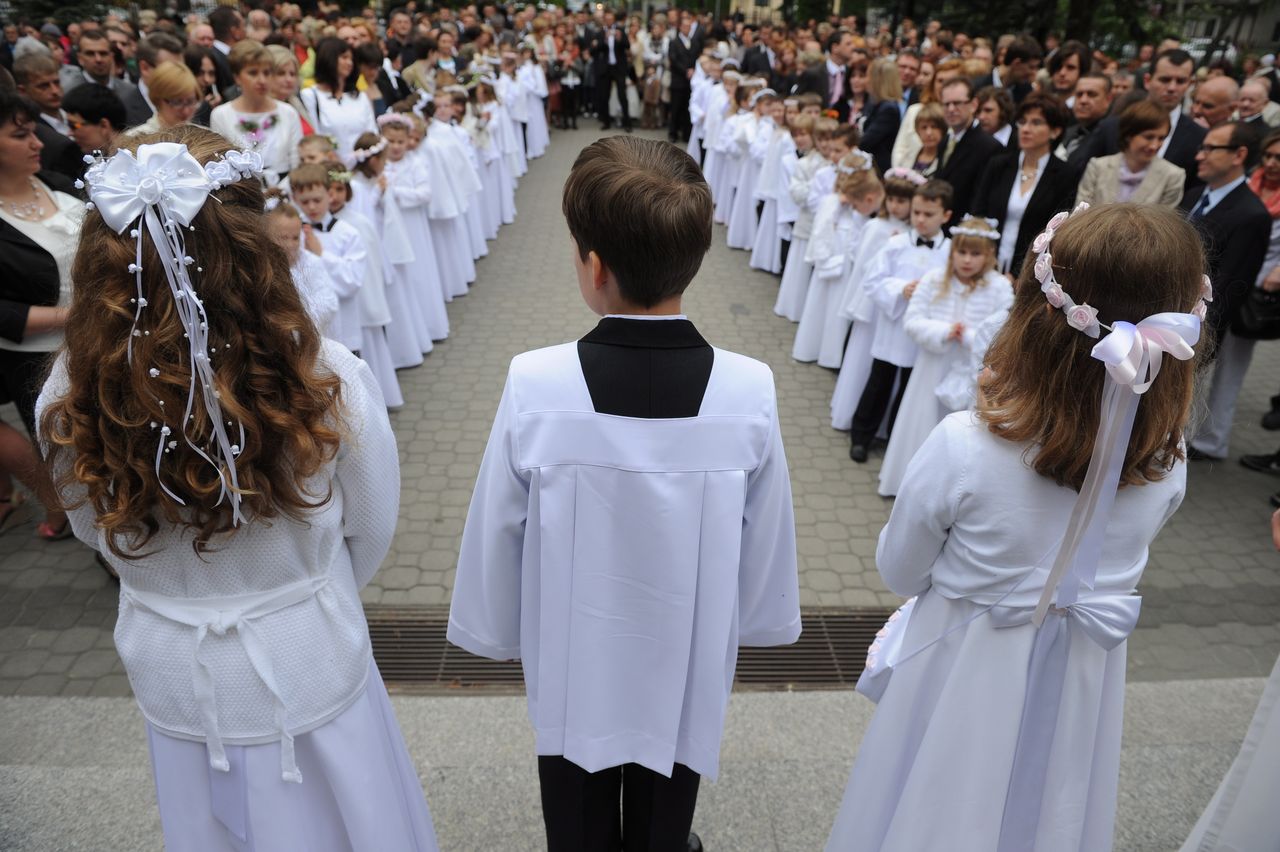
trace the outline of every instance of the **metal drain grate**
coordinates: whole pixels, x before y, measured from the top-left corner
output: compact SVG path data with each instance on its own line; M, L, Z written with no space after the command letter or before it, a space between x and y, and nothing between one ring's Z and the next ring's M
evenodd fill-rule
M375 659L389 688L403 692L429 692L463 690L523 692L522 672L519 662L497 662L477 657L449 644L445 638L448 613L447 607L398 607L371 605L366 608ZM744 690L852 688L862 670L867 648L893 609L882 608L815 608L802 610L802 636L794 645L772 648L747 648L740 650L734 688Z

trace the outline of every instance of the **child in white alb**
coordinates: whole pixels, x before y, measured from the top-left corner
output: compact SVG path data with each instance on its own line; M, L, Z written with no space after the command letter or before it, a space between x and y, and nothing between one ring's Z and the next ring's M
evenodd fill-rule
M356 353L360 351L363 340L362 323L358 295L366 274L367 250L364 239L352 225L337 220L329 211L329 168L323 165L310 164L301 166L289 173L290 195L304 217L302 231L303 249L319 257L330 277L339 301L339 308L334 324L334 339Z
M779 175L785 159L794 159L795 147L790 130L791 125L799 116L798 100L789 98L782 102L781 119L776 118L778 111L775 106L775 120L761 159L761 168L755 191L756 200L761 204L759 220L753 242L749 267L777 275L781 273L782 265L779 213Z
M774 128L773 109L776 104L781 112L781 104L775 92L768 88L755 89L748 103L750 113L737 127L737 146L742 152L738 183L727 223L726 237L728 246L734 249L751 250L758 224L756 188L763 165L763 157Z
M951 216L952 190L949 183L934 179L916 188L911 207L912 230L893 237L872 263L864 284L879 312L872 344L872 365L852 421L850 458L859 463L867 461L870 446L887 414L887 429L891 437L898 410L916 358L917 346L904 329L905 310L924 274L945 265L948 258L950 242L941 229Z
M790 243L774 308L774 313L797 323L802 313L813 266L805 261L806 251L816 211L809 207L812 183L816 174L831 165L828 156L832 137L838 127L834 120L821 118L814 122L812 130L812 147L796 164L788 185L788 194L797 211L792 228ZM799 125L796 132L803 133L804 125Z
M748 158L748 147L758 120L750 107L751 97L765 86L759 78L750 77L742 80L734 91L733 114L726 118L718 136L715 147L722 164L720 191L716 199L714 221L718 224L728 225L737 191L742 178L744 163Z
M302 223L300 213L279 190L269 190L266 196L265 218L269 236L285 253L290 262L291 273L305 309L322 337L334 339L333 327L339 306L336 291L320 257L302 249Z
M995 271L996 249L1000 234L991 223L970 216L951 229L950 257L945 267L925 273L907 306L904 321L905 332L920 347L879 474L879 495L888 497L895 496L912 457L936 425L951 409L937 393L954 368L968 369L979 326L991 315L1008 309L1014 296L1007 278Z

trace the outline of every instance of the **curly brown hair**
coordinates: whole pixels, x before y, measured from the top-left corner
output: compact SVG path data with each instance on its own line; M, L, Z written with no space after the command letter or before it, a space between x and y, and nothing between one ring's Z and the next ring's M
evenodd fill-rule
M65 362L69 379L68 395L47 405L39 425L58 493L66 495L83 486L88 495L71 506L91 504L111 551L122 558L136 558L163 523L190 530L197 553L208 549L214 535L235 533L230 500L220 500L221 474L182 440L161 458L159 475L184 506L162 494L156 471L156 423L169 423L178 434L188 392L191 357L157 252L144 228L142 256L145 336L134 336L132 365L126 354L134 317L135 277L128 269L135 256L135 241L127 232L118 235L92 211L85 219L73 269L76 286L65 329ZM305 512L329 502L332 492L310 493L308 483L336 454L342 437L340 380L318 361L321 337L302 306L285 254L264 235L263 192L256 180L242 180L217 190L194 218L185 246L202 267L192 275L207 314L217 387L225 419L244 425L245 441L236 462L243 514L252 520L285 516L300 520ZM162 132L130 137L123 148L158 142L181 142L203 164L234 148L225 138L204 128L184 124ZM185 432L198 447L211 441L211 425L203 405L195 405Z
M1024 263L1009 317L985 359L994 376L983 385L977 412L994 434L1011 441L1029 444L1028 461L1038 474L1078 490L1087 474L1101 412L1105 365L1090 354L1097 341L1069 326L1062 313L1046 302L1030 262ZM1054 277L1075 302L1096 307L1101 322L1138 321L1159 312L1191 312L1199 300L1205 263L1201 242L1190 224L1176 211L1162 206L1125 203L1099 206L1070 216L1052 239ZM1207 325L1196 348L1198 357L1187 362L1165 357L1158 379L1141 398L1122 471L1121 485L1137 485L1162 479L1183 454L1179 444L1190 413L1196 364L1205 362L1213 339Z

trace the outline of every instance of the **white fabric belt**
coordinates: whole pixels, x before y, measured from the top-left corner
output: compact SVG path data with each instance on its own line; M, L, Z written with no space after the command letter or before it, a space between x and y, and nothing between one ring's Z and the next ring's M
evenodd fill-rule
M275 721L280 734L282 779L288 782L301 783L302 777L296 763L293 738L288 729L287 712L267 649L253 626L255 620L313 597L328 585L330 578L326 574L258 593L230 597L174 598L132 589L122 583L122 597L131 604L144 608L164 618L196 629L193 653L193 691L203 721L211 767L226 773L230 768L220 734L212 673L201 657L201 646L208 633L223 637L234 630L257 676L273 697Z

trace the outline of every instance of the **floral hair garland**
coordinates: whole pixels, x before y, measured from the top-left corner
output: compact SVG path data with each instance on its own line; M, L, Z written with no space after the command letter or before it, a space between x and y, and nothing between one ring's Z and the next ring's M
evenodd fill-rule
M968 220L983 222L988 225L989 229L966 227L962 224L951 229L952 235L968 236L988 239L994 241L998 241L1002 238L998 226L998 220L990 218L967 217Z
M928 182L928 178L916 171L912 169L900 167L894 167L885 172L884 179L895 179L904 180L916 186L922 186Z
M376 119L378 127L382 129L390 125L396 125L401 126L411 132L414 128L414 121L406 115L401 113L387 112L380 116Z
M858 152L851 152L835 164L835 169L839 174L850 175L865 171L874 171L874 164L870 158ZM851 159L854 163L848 163Z

